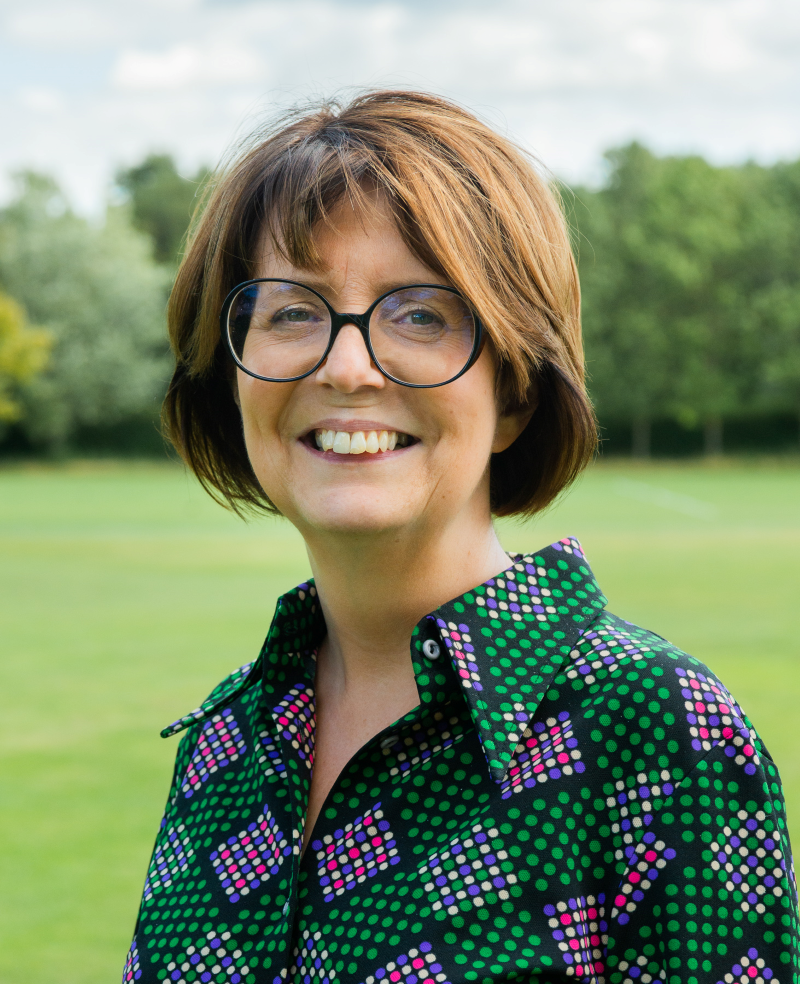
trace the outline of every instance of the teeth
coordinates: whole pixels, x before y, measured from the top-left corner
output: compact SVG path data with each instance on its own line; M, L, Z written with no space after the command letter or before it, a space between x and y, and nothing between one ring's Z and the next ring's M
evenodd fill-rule
M346 454L350 454L351 441L351 437L349 433L340 431L336 433L332 449L335 453Z
M350 440L350 454L359 454L364 453L367 449L367 445L364 433L361 431L357 431L352 434Z
M397 447L404 447L408 445L410 440L408 436L394 431L371 431L367 432L359 431L354 432L338 431L324 429L315 431L314 438L316 446L323 451L332 451L339 454L358 454L365 453L374 454L380 451L390 451Z

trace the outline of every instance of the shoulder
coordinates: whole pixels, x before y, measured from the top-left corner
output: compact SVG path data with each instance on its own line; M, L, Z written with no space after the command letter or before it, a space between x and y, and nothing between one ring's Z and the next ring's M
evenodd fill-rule
M703 662L654 633L605 611L581 636L562 672L581 699L583 717L592 721L592 738L599 742L611 757L677 768L686 773L715 748L723 745L726 755L747 772L754 771L765 748L737 701L718 677Z
M168 737L182 731L214 714L220 706L237 696L251 684L258 674L260 659L246 663L229 674L216 686L199 706L163 729L161 733L161 737Z

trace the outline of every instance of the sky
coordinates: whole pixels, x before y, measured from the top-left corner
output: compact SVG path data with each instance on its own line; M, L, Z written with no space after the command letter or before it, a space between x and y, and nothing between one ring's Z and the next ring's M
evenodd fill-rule
M173 153L184 174L219 160L232 141L283 107L364 87L409 87L442 93L465 104L535 154L549 170L568 182L601 182L604 150L637 138L659 153L700 153L718 164L800 157L800 2L793 0L365 0L0 0L0 200L12 194L11 173L30 167L56 176L80 212L100 214L112 188L115 169L138 162L150 151Z

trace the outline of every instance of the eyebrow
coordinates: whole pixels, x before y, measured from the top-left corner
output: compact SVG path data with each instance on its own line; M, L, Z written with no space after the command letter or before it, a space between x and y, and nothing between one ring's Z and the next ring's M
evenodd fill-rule
M392 290L416 284L431 284L439 286L449 286L436 280L421 280L393 279L380 282L375 285L375 291L373 300ZM334 292L330 283L318 277L298 275L279 279L292 280L321 294L331 303L330 295Z

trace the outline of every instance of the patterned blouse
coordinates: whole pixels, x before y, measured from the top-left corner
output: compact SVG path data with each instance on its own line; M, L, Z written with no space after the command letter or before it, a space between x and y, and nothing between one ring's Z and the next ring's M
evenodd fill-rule
M123 981L234 984L450 984L515 981L668 984L799 982L797 897L778 769L734 698L702 663L654 635L611 614L576 540L567 538L533 555L514 557L513 568L427 615L415 628L411 647L420 705L369 741L347 764L327 797L304 856L300 852L313 763L315 654L325 630L313 583L304 583L281 598L259 659L232 674L194 711L161 732L165 737L183 731L169 799L153 853Z

